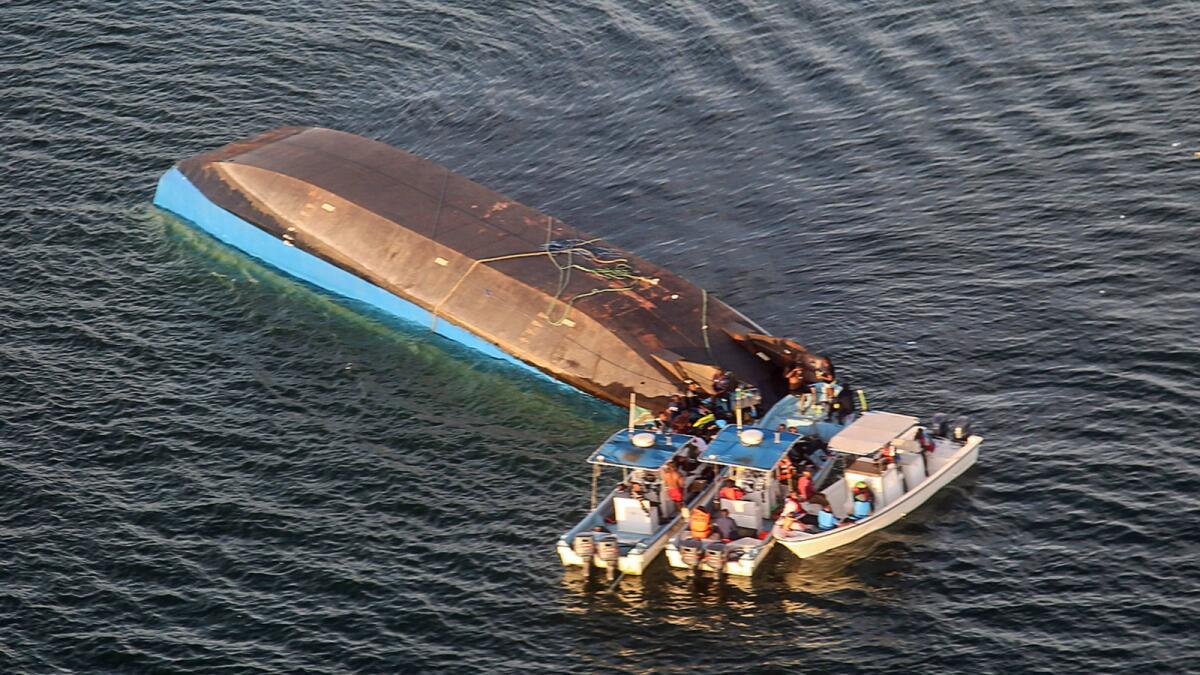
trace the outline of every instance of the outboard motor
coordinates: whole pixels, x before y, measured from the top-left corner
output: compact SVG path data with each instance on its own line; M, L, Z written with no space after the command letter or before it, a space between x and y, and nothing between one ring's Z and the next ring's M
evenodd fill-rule
M710 542L705 549L704 560L705 566L715 571L720 575L724 575L725 565L727 558L726 544L719 542Z
M957 442L961 443L965 443L971 434L971 420L966 416L961 416L954 420L951 431L953 439Z
M609 575L615 577L619 572L619 564L620 552L618 540L615 535L610 534L598 538L596 542L597 555L608 567Z
M938 413L933 415L929 426L929 430L935 437L942 438L949 438L949 420L947 415L943 413Z
M590 571L596 551L596 546L595 535L591 533L582 533L576 535L572 541L572 549L583 561L583 566Z
M693 538L688 538L679 543L679 550L681 559L685 565L695 572L702 559L704 546L701 540Z

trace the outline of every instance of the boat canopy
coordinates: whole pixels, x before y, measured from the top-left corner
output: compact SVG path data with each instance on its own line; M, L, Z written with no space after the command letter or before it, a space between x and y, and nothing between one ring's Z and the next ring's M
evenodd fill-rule
M828 445L831 450L856 455L869 455L900 436L918 423L918 418L910 416L883 412L866 412L830 440Z
M615 433L598 448L588 459L588 463L654 471L661 469L681 448L696 437L680 434L668 436L648 431L634 430L632 434L626 428ZM653 436L653 444L647 447L640 447L633 442L636 437Z
M713 440L699 459L704 462L721 465L747 468L763 471L769 471L774 467L795 441L802 437L796 433L778 432L778 443L774 432L754 427L744 427L740 432L735 426L731 425L724 428ZM750 444L744 442L757 436L761 439L758 443Z

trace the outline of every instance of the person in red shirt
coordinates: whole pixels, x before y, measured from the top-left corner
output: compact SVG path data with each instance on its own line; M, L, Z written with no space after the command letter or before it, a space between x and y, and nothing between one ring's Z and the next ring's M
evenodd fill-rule
M806 469L802 471L800 476L797 480L796 487L796 491L803 501L808 501L815 493L815 487L812 480L812 472Z

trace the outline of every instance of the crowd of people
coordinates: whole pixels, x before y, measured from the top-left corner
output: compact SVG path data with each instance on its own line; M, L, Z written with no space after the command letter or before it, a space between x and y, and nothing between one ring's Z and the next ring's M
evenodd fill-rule
M684 493L685 477L695 471L705 445L735 418L734 406L739 384L731 372L725 371L715 375L708 392L696 382L689 383L686 391L672 395L665 409L658 414L654 427L660 433L685 434L701 439L699 447L689 456L676 457L661 473L670 499L680 508L690 495ZM856 490L854 511L841 521L835 517L814 483L817 468L826 459L824 443L807 438L795 444L776 469L776 477L787 495L780 517L787 529L821 531L852 523L868 516L873 508L874 497L864 484ZM812 417L844 424L847 418L858 407L852 390L836 381L831 367L806 375L803 366L798 365L786 371L789 393L797 397L799 409ZM688 519L690 535L699 539L717 538L728 541L737 537L737 525L726 511L701 505L689 510ZM746 492L728 479L718 493L720 499L742 500ZM822 509L815 515L808 514L803 505L809 503L820 505ZM775 431L798 433L796 428L780 424ZM757 411L747 409L747 419L753 420ZM711 480L716 473L711 470L706 479ZM706 482L693 482L696 489Z
M667 406L658 416L655 423L655 430L665 433L695 435L709 442L726 424L734 419L734 398L737 394L739 383L730 371L726 371L714 376L711 388L713 393L706 392L697 382L690 382L684 392L673 394L670 398Z

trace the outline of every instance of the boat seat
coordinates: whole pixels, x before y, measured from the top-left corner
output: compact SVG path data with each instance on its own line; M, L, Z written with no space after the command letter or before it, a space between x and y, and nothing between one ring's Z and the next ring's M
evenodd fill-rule
M611 533L617 537L619 544L624 545L633 545L643 541L646 537L646 534L618 530Z
M640 500L629 497L613 497L613 503L618 529L625 532L644 534L652 534L659 528L658 510L651 506L648 513L643 507Z
M756 547L762 544L762 541L753 537L742 537L731 542L726 545L726 549L727 551L735 549L752 548Z
M739 527L752 528L757 530L763 520L762 505L755 501L726 499L720 499L721 508L729 511L731 517Z

